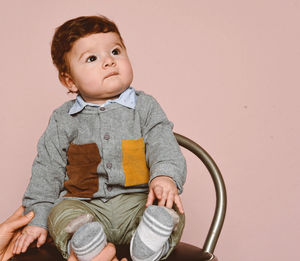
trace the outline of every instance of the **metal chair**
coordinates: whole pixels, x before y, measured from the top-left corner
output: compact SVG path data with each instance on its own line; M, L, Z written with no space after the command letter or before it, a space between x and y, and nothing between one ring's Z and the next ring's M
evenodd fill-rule
M188 138L176 133L174 133L179 145L187 149L193 153L203 162L211 176L214 184L216 195L216 202L214 215L202 249L192 245L181 242L179 243L171 254L166 260L169 261L204 261L209 260L218 261L217 257L213 254L222 228L225 217L227 201L225 185L221 174L215 162L205 150L196 143ZM64 260L56 248L53 242L51 241L40 248L31 248L25 253L13 257L9 260L16 261L64 261ZM130 261L131 261L128 245L118 245L117 248L117 254L118 258L126 257Z

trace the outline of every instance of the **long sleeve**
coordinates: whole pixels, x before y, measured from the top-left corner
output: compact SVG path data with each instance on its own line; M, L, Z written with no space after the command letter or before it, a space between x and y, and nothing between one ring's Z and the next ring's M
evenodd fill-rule
M48 127L38 142L38 153L33 163L32 170L32 175L23 199L23 204L25 207L25 213L34 210L35 216L30 225L40 226L47 229L47 220L49 212L55 201L58 199L59 195L63 188L65 177L66 156L65 149L62 149L60 145L60 140L58 130L57 121L55 117L55 113L53 113L50 119Z
M150 171L150 183L156 176L169 176L174 180L180 193L182 192L186 177L186 162L174 135L172 129L173 129L173 125L167 118L161 107L152 96L147 96L150 98L150 102L144 104L148 104L148 108L145 108L144 114L145 120L143 128L143 135L146 147L146 158Z

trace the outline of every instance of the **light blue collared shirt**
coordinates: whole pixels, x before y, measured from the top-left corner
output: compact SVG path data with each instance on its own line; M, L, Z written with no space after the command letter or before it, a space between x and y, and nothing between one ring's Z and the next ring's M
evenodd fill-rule
M133 109L135 109L136 105L136 96L134 88L130 87L129 87L117 98L112 100L108 100L103 104L102 105L90 103L85 102L81 96L79 94L76 98L75 102L69 111L69 114L72 115L77 113L83 110L86 106L99 107L103 107L109 104L113 103L117 103L126 107Z

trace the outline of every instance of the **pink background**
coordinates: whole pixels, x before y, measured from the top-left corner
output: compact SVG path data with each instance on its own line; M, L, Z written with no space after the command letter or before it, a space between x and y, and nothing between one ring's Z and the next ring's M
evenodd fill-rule
M31 174L31 165L36 152L36 143L46 126L50 115L54 108L71 98L60 84L50 58L50 42L55 28L68 19L82 15L104 14L116 22L125 40L135 73L133 86L155 96L160 102L175 126L174 130L191 138L203 146L216 160L224 176L228 191L228 212L222 233L215 252L220 260L229 261L276 260L299 260L300 212L299 204L300 194L299 156L300 144L299 104L300 32L300 0L261 0L249 1L229 0L225 1L161 0L144 1L138 0L116 1L82 0L20 1L11 0L1 2L0 18L1 42L0 84L1 88L0 121L0 147L1 165L0 202L1 208L0 221L4 220L19 205ZM187 219L183 241L201 246L206 235L213 208L215 198L211 181L200 162L185 151L188 162L188 179L183 196Z

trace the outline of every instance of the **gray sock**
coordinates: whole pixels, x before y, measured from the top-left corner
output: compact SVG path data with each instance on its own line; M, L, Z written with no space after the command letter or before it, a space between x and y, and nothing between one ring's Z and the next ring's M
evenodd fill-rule
M107 242L106 241L106 236L104 232L103 228L101 224L97 222L90 222L92 223L87 223L83 225L76 231L72 237L71 242L71 246L73 250L79 261L89 261L93 258L100 253L105 246Z
M150 205L145 211L141 221L131 241L130 249L131 255L133 261L151 261L158 260L162 257L167 253L169 249L169 245L168 240L174 228L177 224L178 216L176 212L165 207L160 206L156 206Z

